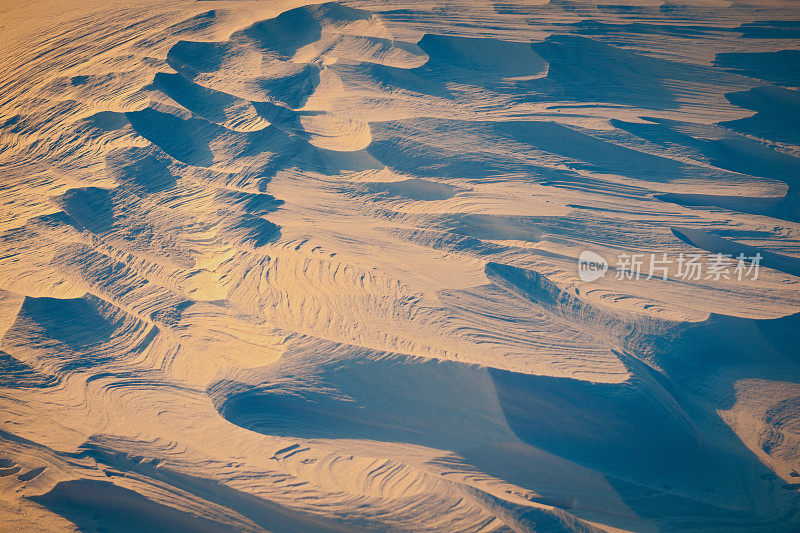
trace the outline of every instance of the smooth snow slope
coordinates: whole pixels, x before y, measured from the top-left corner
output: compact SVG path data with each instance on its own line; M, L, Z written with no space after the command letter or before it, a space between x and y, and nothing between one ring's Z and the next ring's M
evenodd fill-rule
M800 521L800 6L791 0L615 0L401 1L304 4L287 1L42 1L0 5L0 429L0 528L4 531L622 531L799 531ZM613 279L581 282L576 259L587 248L612 261L620 253L761 253L765 260L758 280Z

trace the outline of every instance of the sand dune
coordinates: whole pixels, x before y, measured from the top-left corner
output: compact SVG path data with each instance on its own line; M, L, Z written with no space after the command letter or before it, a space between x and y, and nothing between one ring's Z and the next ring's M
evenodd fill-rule
M792 1L518 0L485 3L201 1L45 2L4 6L0 23L6 49L0 65L0 531L797 531L800 526L800 257L798 44L800 12ZM684 276L676 259L694 256L705 274L725 255L751 257L740 265L752 275ZM631 256L671 258L663 275L635 277L618 259ZM589 250L606 275L590 281L580 275L577 259Z

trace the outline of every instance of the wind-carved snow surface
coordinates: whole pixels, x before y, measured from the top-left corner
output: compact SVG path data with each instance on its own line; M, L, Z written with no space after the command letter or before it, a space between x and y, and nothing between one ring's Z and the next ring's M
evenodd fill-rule
M39 2L11 6L0 15L5 50L0 65L0 530L343 531L369 530L458 531L797 531L800 527L800 188L800 9L791 1L541 1L414 3L149 2L109 0L91 3ZM595 282L580 281L576 258L587 249L610 261L621 254L762 253L759 279L679 279L615 279L615 267Z

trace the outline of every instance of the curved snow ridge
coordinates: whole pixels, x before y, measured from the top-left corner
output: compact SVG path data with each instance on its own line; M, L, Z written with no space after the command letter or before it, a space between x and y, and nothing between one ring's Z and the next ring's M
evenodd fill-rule
M461 531L535 531L545 527L554 531L599 531L563 510L513 497L510 492L503 498L471 485L452 481L431 472L413 459L414 450L406 449L411 455L408 463L358 453L337 451L326 445L302 444L296 440L275 441L268 445L275 452L267 461L268 469L254 465L245 475L233 476L223 483L201 477L197 467L180 459L182 452L157 442L138 442L96 434L81 446L82 455L90 458L113 479L122 476L132 479L123 485L157 502L164 502L164 492L172 491L168 506L163 511L178 509L195 517L216 520L223 526L244 530L279 527L288 531L362 531L380 528L409 528L423 520L433 530L452 526ZM59 504L59 486L40 500L69 517L80 518ZM282 490L266 494L253 483L256 478L271 478ZM209 506L202 513L197 504ZM92 507L103 510L102 501Z
M247 176L236 176L239 183L233 182L230 175L213 176L207 183L199 176L189 177L185 168L175 164L160 149L120 149L111 152L105 159L106 174L118 184L114 189L91 187L70 189L57 199L72 226L99 238L119 252L127 252L138 257L121 259L127 263L144 260L159 264L165 269L192 269L198 257L204 254L196 247L205 240L207 248L235 245L260 246L278 237L280 228L263 217L281 207L282 201L258 191L258 185L240 190L228 187L242 186ZM215 220L187 227L186 218L211 212L215 213ZM191 245L172 236L176 230L195 235L195 243ZM266 181L262 176L257 183Z
M360 120L328 114L324 110L313 113L292 113L292 109L302 108L321 84L322 65L338 61L382 63L398 68L410 68L426 62L427 57L416 45L392 40L386 37L387 31L371 13L333 3L296 8L232 34L228 41L216 43L181 41L170 49L167 60L179 75L157 74L154 85L171 98L196 114L235 130L250 131L266 127L266 120L260 115L265 111L271 115L267 102L284 107L275 118L268 119L300 135L319 148L337 151L355 151L365 148L370 142L369 127Z
M268 121L261 117L251 102L228 94L203 87L190 82L180 75L158 72L153 81L153 86L165 94L175 102L197 115L232 130L245 132L263 129L269 125Z
M547 75L547 64L539 55L534 52L529 43L465 37L446 35L425 34L418 43L419 47L427 53L430 59L427 64L428 69L440 69L450 73L456 73L458 69L469 71L472 76L469 81L475 82L474 75L483 76L492 76L500 78L522 78L531 79Z
M158 328L133 317L111 304L91 295L79 299L27 298L20 309L14 324L3 337L2 346L19 360L49 375L63 376L78 371L111 363L123 365L125 360L133 361L145 350L159 332Z
M599 340L633 353L658 369L659 361L654 357L658 355L660 346L666 346L680 334L687 324L630 312L616 310L610 307L599 307L576 295L563 290L545 276L533 270L528 270L498 263L488 262L486 266L486 274L488 278L509 291L525 299L530 300L558 315L570 325Z
M616 351L632 375L628 382L645 384L646 398L636 399L636 405L654 401L677 414L678 427L690 428L683 443L671 443L670 449L684 447L682 453L720 462L713 476L727 477L733 475L742 459L728 448L746 446L760 457L756 465L768 464L789 481L792 469L786 457L795 440L793 427L787 427L782 418L791 419L796 386L774 382L797 379L797 356L790 340L800 332L800 315L795 314L772 320L758 320L715 314L700 322L676 322L598 306L562 289L538 272L489 262L486 273L495 283L553 313L568 326L578 330ZM527 432L547 436L546 424L526 422L520 402L514 401L512 413L522 418L519 422L507 413L508 424L522 437ZM709 439L710 423L704 412L709 408L718 410L720 416L735 432ZM508 378L520 392L537 390L531 401L547 390L541 386L533 387L525 381L555 379L509 374ZM760 474L777 498L788 501L791 497L781 493L779 479L768 472ZM763 501L751 503L753 511L766 518L770 514ZM585 402L600 407L616 395L603 395ZM744 495L731 493L722 498L714 497L715 505L724 505L724 498L741 499ZM630 479L632 469L612 471L615 475ZM692 487L683 486L686 495L703 499ZM639 470L634 477L640 482L648 478L647 470ZM770 378L760 380L751 379L753 371ZM599 454L602 444L596 442L589 448ZM561 455L572 444L559 443ZM636 454L628 450L626 458L634 462ZM569 398L581 397L581 392L571 391ZM680 440L681 433L672 428L672 436ZM631 407L624 407L629 416L636 417ZM560 416L567 417L578 410L571 409ZM591 384L580 382L583 388L592 389ZM652 413L657 409L650 405L645 411ZM584 427L592 422L583 421L579 426ZM599 384L595 387L610 387L614 385ZM568 443L581 442L572 437ZM588 453L585 449L570 453ZM643 420L639 430L648 424Z
M747 258L760 257L760 265L796 276L800 276L800 258L793 257L774 253L759 247L744 244L699 230L687 228L672 227L671 229L675 236L690 245L713 253L729 255L735 259L741 255ZM747 259L748 263L752 263L752 259Z
M143 529L158 529L166 526L195 531L262 531L276 527L289 531L363 531L357 526L349 526L341 521L294 509L282 502L268 501L251 492L249 487L242 487L206 478L177 458L187 452L170 443L156 440L149 441L121 438L116 435L93 435L80 446L78 453L66 454L65 459L75 463L79 460L86 463L79 478L63 478L57 483L51 483L43 493L27 496L30 500L82 527L90 527L98 521L121 528L134 526ZM254 475L279 477L275 473L254 471Z
M714 117L709 111L713 106L715 114L724 108L729 114L732 108L725 109L729 105L723 94L739 89L748 89L756 85L755 81L707 67L658 59L600 42L594 39L575 35L550 35L542 42L533 44L533 49L549 63L549 71L543 87L552 99L603 102L661 111L683 106L684 115L693 115L707 119Z
M736 369L738 365L767 365L788 359L793 361L797 359L786 343L786 336L795 334L798 327L798 313L775 319L752 319L713 313L703 320L694 322L675 321L600 305L587 301L579 294L566 291L538 272L495 263L488 263L486 269L488 277L503 288L523 298L534 302L543 309L555 314L558 320L622 354L623 360L633 357L647 364L657 380L671 391L695 380L702 381L704 377L725 369Z
M399 173L427 178L464 179L486 181L512 175L522 175L543 184L555 185L561 180L583 185L584 190L603 190L615 185L631 194L637 192L707 192L712 190L730 194L741 192L743 187L766 196L783 194L787 186L778 180L785 178L797 163L795 159L762 147L757 150L765 158L776 158L781 160L781 174L775 176L751 165L729 165L695 161L649 146L640 146L649 125L635 124L628 128L639 137L622 141L616 129L613 133L573 127L548 120L502 120L492 121L429 117L371 123L373 141L367 149L372 156ZM753 147L744 139L744 145L736 145L730 151L737 154ZM628 123L613 121L620 129ZM470 146L469 153L464 153L464 146ZM740 155L727 156L735 161Z
M768 85L744 91L730 93L726 94L726 98L735 105L756 112L753 116L719 123L720 125L737 132L770 142L779 143L789 148L800 148L800 135L796 129L782 127L786 120L794 121L800 114L800 91Z
M519 373L586 380L601 383L621 383L629 377L628 369L608 347L586 336L580 329L567 326L551 314L536 305L526 305L516 297L494 284L486 284L466 290L441 291L440 297L447 311L447 320L441 321L441 330L451 332L452 336L470 341L474 346L466 345L458 352L458 361L476 363L499 370Z
M320 81L320 67L314 64L296 63L281 59L272 59L266 74L262 73L263 52L231 42L209 42L179 41L170 50L167 56L167 63L181 76L186 79L193 91L207 96L221 93L251 101L271 101L293 108L301 107L315 90ZM192 88L192 84L207 90ZM180 97L187 98L185 92Z
M340 260L298 253L294 250L274 249L269 258L254 254L245 254L225 262L218 270L219 279L236 281L226 285L226 306L286 330L381 350L498 366L504 369L569 375L576 374L592 375L595 379L618 381L625 371L610 352L587 345L576 331L565 331L547 318L522 309L504 293L480 288L470 291L449 291L440 293L436 303L394 278L366 269L355 268ZM377 322L385 325L378 332L370 326Z
M282 170L298 168L304 171L329 172L354 171L381 167L360 150L370 141L368 127L359 121L328 114L296 114L286 122L271 123L258 127L235 130L175 108L154 104L144 109L125 113L124 117L113 117L114 122L108 130L122 136L129 126L135 133L179 163L194 167L212 168L218 172L258 174L269 178Z
M699 194L666 193L653 195L656 199L688 207L713 208L720 208L735 212L762 215L790 220L796 217L797 210L791 207L788 195L780 196L731 196Z
M267 58L309 63L324 62L339 59L363 61L378 63L383 61L402 68L419 64L427 59L420 49L411 43L396 42L380 20L369 11L350 7L334 2L322 4L309 5L285 11L275 18L259 22L232 35L230 40L235 43L249 45L263 53Z
M449 361L438 361L307 339L291 345L273 366L247 372L210 386L208 392L222 415L234 424L266 434L307 439L354 439L387 442L402 442L455 452L468 458L479 468L490 458L472 455L472 450L519 440L575 462L619 476L635 479L649 476L698 453L699 437L686 415L669 394L646 373L641 378L634 375L622 383L601 383L519 373ZM381 383L380 387L364 387L364 383ZM660 413L653 424L652 413Z
M642 117L652 123L631 123L615 120L611 124L655 144L662 149L677 151L684 157L703 165L708 165L744 176L753 176L751 180L740 179L740 185L716 191L717 186L703 194L693 194L683 191L654 197L666 201L672 201L681 205L719 207L737 212L763 215L793 221L797 218L797 174L800 169L800 160L796 156L796 152L772 140L754 139L752 135L742 135L721 127L730 124L725 122L710 126L674 120ZM747 97L742 97L744 106L759 107L759 103L749 103ZM735 94L759 93L757 89ZM754 101L759 102L759 97L753 96ZM790 117L793 112L790 107L788 111ZM749 119L740 119L747 124Z
M744 361L778 361L786 357L796 359L787 349L781 328L787 333L795 331L798 314L794 314L775 319L753 319L715 313L709 313L705 319L693 322L672 320L615 308L611 305L601 305L588 301L577 292L568 292L537 271L489 262L486 267L487 276L501 287L548 310L568 325L626 355L635 357L672 380L691 379L692 372L708 372Z

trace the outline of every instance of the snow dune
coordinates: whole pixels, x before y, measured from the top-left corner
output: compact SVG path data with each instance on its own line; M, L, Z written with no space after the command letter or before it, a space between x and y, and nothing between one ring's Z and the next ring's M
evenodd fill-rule
M172 531L796 531L800 525L800 299L798 79L800 12L792 2L588 0L420 3L203 1L58 3L47 1L5 8L0 26L8 51L0 57L0 442L0 529ZM626 276L618 257L699 254L706 269L717 254L761 256L759 277L681 277L672 262L666 279ZM588 249L610 263L605 277L587 283L578 276L577 257Z

